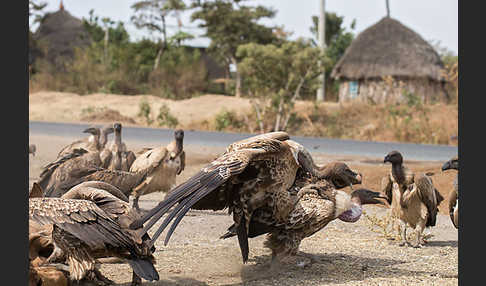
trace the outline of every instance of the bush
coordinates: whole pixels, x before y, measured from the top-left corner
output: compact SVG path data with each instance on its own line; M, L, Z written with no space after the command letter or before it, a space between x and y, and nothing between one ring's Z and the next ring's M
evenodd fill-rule
M144 118L145 120L147 125L151 125L153 123L153 119L151 117L151 110L150 106L146 100L144 99L140 102L139 107L139 111L138 116Z
M241 120L238 119L236 113L232 111L228 111L224 109L223 109L216 115L215 120L215 128L219 131L227 129L225 128L232 127L238 129L242 127L244 125Z
M157 117L157 121L159 126L166 126L170 128L175 128L178 124L179 123L177 118L170 113L170 109L167 105L163 104L159 109L159 113Z

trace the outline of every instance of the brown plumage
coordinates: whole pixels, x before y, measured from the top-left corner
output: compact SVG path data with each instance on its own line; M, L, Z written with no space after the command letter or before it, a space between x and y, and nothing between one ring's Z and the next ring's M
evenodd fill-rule
M143 195L155 192L168 192L176 183L176 176L180 174L185 168L185 153L183 149L184 130L179 129L174 132L175 139L166 146L162 146L151 149L147 149L144 153L139 155L132 165L130 169L131 172L146 172L147 174L146 178L140 185L133 189L132 195L134 195L133 206L137 209L139 209L138 201L141 195Z
M413 247L421 247L425 242L422 237L423 230L427 227L435 226L439 203L444 199L434 186L431 178L425 174L421 174L417 176L409 169L403 165L403 156L397 151L392 151L385 156L384 162L390 162L392 165L391 173L382 179L382 185L383 191L386 195L391 206L391 213L393 217L399 220L403 228L402 235L403 242L399 245L409 244L406 238L406 224L415 229L416 235L416 241Z
M166 245L177 225L190 208L218 210L228 208L229 214L232 214L242 256L244 262L248 261L248 232L252 215L256 209L263 207L270 209L276 221L284 221L292 211L295 203L295 197L287 191L294 183L298 169L302 168L304 172L315 173L315 170L305 169L312 164L298 163L306 158L300 154L303 148L296 142L290 142L288 134L284 132L271 132L236 142L230 145L225 152L186 181L174 188L159 205L152 209L139 221L135 222L132 226L137 227L150 220L144 227L144 231L148 231L157 221L163 215L168 212L172 206L177 205L164 220L152 239L153 243L170 222L174 220L165 239Z
M69 266L70 278L74 280L80 280L84 278L94 280L99 284L110 283L95 268L95 259L102 257L120 257L130 264L134 272L134 282L139 283L141 277L150 281L158 280L158 274L154 267L153 247L148 245L149 239L148 234L142 234L140 229L133 230L128 228L129 224L139 217L138 213L131 209L123 194L115 188L100 189L106 183L94 182L87 182L73 188L61 198L29 198L29 219L41 224L53 224L52 237L55 248L59 248L65 256Z
M448 198L448 204L449 202L448 208L450 217L453 224L458 230L459 226L458 222L459 218L459 212L458 191L459 187L458 182L458 177L457 174L455 180L454 178L453 186L453 190L449 193ZM459 170L459 163L458 158L456 155L455 157L448 161L444 163L442 167L442 171L445 171L450 169Z
M45 192L45 196L50 197L58 197L62 194L57 193L59 186L68 181L72 181L73 179L82 177L91 172L93 168L96 168L102 164L98 152L89 152L84 149L80 148L78 149L73 149L72 152L67 154L44 166L41 172L39 181L38 182L40 186Z
M81 148L86 150L90 152L97 152L101 151L104 147L106 143L108 134L113 133L113 127L106 127L102 129L93 127L91 127L84 130L83 129L83 133L87 133L92 134L85 138L76 141L62 148L58 154L57 158L60 158L68 154L72 153L73 150Z
M91 181L98 181L105 182L121 190L124 195L128 197L134 188L141 184L145 179L147 175L147 171L134 172L130 172L114 170L110 170L98 167L86 167L77 173L78 176L72 176L56 186L56 188L46 196L53 197L60 197L71 188L81 183Z
M113 123L114 136L113 141L101 151L100 155L102 162L102 166L110 170L117 170L128 171L136 157L132 151L127 150L126 144L122 142L121 133L122 129L122 125L119 123Z
M337 189L332 182L322 178L317 178L299 171L294 184L288 191L295 201L293 208L285 220L277 220L271 209L265 206L255 210L251 218L248 237L253 238L264 234L268 234L264 245L272 250L272 264L290 255L296 255L302 240L311 236L323 228L330 222L337 218L349 222L356 222L362 214L361 205L371 203L383 203L375 198L382 198L379 193L363 189L356 190L350 195ZM338 167L327 167L327 174L356 184L361 183L361 176L347 167L343 162L345 168L341 168L340 164L331 164ZM233 224L221 238L228 238L236 235L236 228Z

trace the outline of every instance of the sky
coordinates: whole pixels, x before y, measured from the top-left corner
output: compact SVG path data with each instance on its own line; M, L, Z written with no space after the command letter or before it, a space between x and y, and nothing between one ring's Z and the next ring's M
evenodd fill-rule
M458 0L389 0L390 10L390 16L421 35L426 41L441 42L439 44L458 55ZM320 0L252 0L246 2L251 5L262 5L274 8L277 12L274 18L262 21L263 24L284 26L284 30L293 32L292 38L303 37L308 38L312 37L309 29L312 24L311 17L319 14L319 6ZM95 16L108 17L116 21L123 21L132 40L137 40L144 37L156 38L145 31L136 29L130 21L130 17L133 13L131 6L136 0L62 0L66 11L79 18L89 18L89 10L94 9ZM353 32L357 34L377 22L386 15L386 7L385 0L325 0L325 8L326 12L333 12L340 16L344 16L344 25L349 31L352 20L356 19L356 25ZM186 43L195 46L205 46L209 45L209 39L200 36L204 34L204 30L197 28L197 22L190 22L190 11L179 15L184 26L183 30L199 37ZM40 0L49 3L43 11L50 12L57 11L61 0ZM176 18L170 18L166 21L170 27L169 35L176 32ZM34 31L37 26L33 26Z

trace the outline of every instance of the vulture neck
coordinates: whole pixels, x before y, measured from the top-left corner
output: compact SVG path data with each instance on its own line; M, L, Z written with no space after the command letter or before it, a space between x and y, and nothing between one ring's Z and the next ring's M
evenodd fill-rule
M93 133L92 135L90 135L88 139L89 145L95 148L96 149L98 149L100 145L99 140L99 136L100 138L99 134L94 135Z
M394 163L396 162L392 163L392 174L398 184L401 185L405 182L405 176L403 166L401 162L399 163Z
M183 147L183 138L179 138L181 139L176 139L176 153L178 154L182 151Z
M102 132L99 143L100 147L102 148L106 145L107 139L107 133L102 131Z
M115 131L114 136L114 142L117 146L121 146L121 132L119 131Z

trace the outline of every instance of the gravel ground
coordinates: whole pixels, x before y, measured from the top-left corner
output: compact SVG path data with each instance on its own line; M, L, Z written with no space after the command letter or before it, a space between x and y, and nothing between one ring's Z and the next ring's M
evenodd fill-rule
M332 222L324 229L302 242L300 250L306 253L315 255L320 261L301 267L297 265L298 260L290 260L282 264L280 269L271 271L269 267L270 251L263 247L264 236L250 239L250 258L247 264L243 264L236 237L221 241L218 237L232 224L232 219L224 212L190 211L179 225L167 246L163 246L163 240L159 239L156 244L156 265L161 281L153 282L144 281L143 285L404 285L458 285L458 232L453 226L445 210L446 200L441 205L436 226L425 231L433 235L426 246L420 249L399 246L397 241L387 240L369 229L369 220L363 217L357 223L348 223L337 220ZM321 164L333 160L345 161L352 168L359 170L364 175L363 186L379 191L379 179L389 171L390 166L381 164L381 158L362 158L323 154L316 157L317 163ZM37 144L37 155L30 158L29 179L30 185L37 179L42 166L53 160L60 148L78 138L46 136L30 136L30 143ZM195 146L187 145L186 150L186 169L177 179L178 184L190 177L205 164L217 156L221 148ZM413 170L437 172L433 182L445 197L451 188L455 173L450 172L440 173L441 162L407 162ZM130 285L132 272L128 264L103 264L100 271L119 285ZM149 209L163 199L164 194L154 193L141 197L140 202L141 209ZM365 210L368 215L383 216L388 212L388 208L366 205ZM136 151L143 147L149 147L140 142L126 142L128 148ZM383 150L385 154L390 150Z

